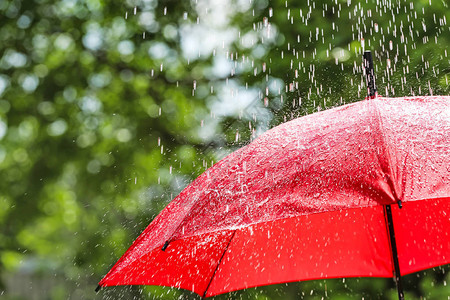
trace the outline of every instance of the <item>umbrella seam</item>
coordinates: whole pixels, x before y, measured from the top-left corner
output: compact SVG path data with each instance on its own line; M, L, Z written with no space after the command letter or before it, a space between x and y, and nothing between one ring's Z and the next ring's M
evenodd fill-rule
M232 235L220 259L215 269L207 286L204 293L202 298L205 298L208 290L211 284L218 269L222 261L222 260L226 253L231 243L231 242L235 235L237 230L234 230Z
M388 172L388 178L387 182L390 188L393 197L396 202L400 200L397 195L397 193L395 189L395 185L393 175L392 165L390 152L386 142L386 138L383 132L384 125L382 120L381 113L376 104L376 99L370 100L374 109L374 116L376 120L378 125L376 129L380 138L381 143L380 148L382 153L386 156ZM379 157L379 155L376 156Z

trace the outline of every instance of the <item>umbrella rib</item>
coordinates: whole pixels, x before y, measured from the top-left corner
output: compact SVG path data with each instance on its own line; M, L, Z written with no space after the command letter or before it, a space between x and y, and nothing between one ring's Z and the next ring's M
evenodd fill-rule
M208 290L217 271L225 254L226 253L237 230L234 230L230 239L218 263L215 269L207 286L204 293L202 298L205 298Z
M404 300L404 294L402 285L401 280L401 276L399 263L398 256L397 246L395 238L395 234L393 221L391 209L391 205L384 205L385 217L385 221L387 226L387 230L389 235L390 249L391 249L392 261L394 265L394 277L397 288L399 300Z

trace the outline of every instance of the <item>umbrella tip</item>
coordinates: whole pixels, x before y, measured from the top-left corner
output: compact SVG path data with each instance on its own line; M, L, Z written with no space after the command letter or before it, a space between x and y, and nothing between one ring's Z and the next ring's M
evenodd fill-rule
M363 60L366 78L368 96L369 100L377 97L377 91L375 83L375 77L373 64L373 60L371 51L366 50L368 51L364 51Z
M401 209L402 207L402 202L403 201L399 200L397 202L399 208Z
M100 291L101 287L102 286L98 285L95 290L96 294L97 293Z
M163 246L161 250L164 251L166 250L169 244L169 241L166 241Z

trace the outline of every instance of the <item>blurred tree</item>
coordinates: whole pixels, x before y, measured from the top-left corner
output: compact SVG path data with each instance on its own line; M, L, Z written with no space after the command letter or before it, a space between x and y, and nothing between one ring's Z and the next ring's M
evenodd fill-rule
M449 11L447 2L409 1L301 1L215 1L129 0L119 3L96 0L74 1L6 1L0 2L0 176L0 269L4 284L19 279L24 286L39 278L59 278L40 299L91 298L96 283L161 209L194 178L226 154L248 142L265 130L295 117L364 98L366 93L361 68L362 48L375 50L378 90L382 95L449 94L450 61L446 50L450 40ZM232 297L243 299L312 298L396 298L393 282L383 279L348 279L307 282L258 288L232 293ZM408 277L406 289L412 295L435 300L448 293L448 266ZM128 293L145 298L172 299L179 296L196 297L187 292L158 287L113 288L102 291L104 297L129 297Z
M196 147L204 147L196 131L198 120L206 111L204 100L191 97L193 69L198 63L187 64L181 55L178 28L180 14L166 14L153 0L134 3L107 3L100 1L64 1L51 3L47 1L7 1L1 3L0 37L1 77L0 124L2 142L0 146L0 171L2 180L0 184L1 260L2 273L11 272L18 269L64 277L84 286L84 282L95 283L149 221L189 180L204 169L195 165L197 161ZM168 1L171 10L184 11L184 4Z

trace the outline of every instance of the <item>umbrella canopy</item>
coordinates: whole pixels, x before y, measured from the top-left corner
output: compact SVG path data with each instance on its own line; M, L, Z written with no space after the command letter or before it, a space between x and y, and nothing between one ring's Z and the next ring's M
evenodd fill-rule
M403 275L450 262L450 96L377 98L347 105L299 118L281 125L267 132L250 144L231 154L206 171L175 198L151 223L123 256L100 282L99 286L132 285L161 285L187 289L206 297L245 288L284 282L328 278L365 276L372 277L392 277L397 264L397 275Z

